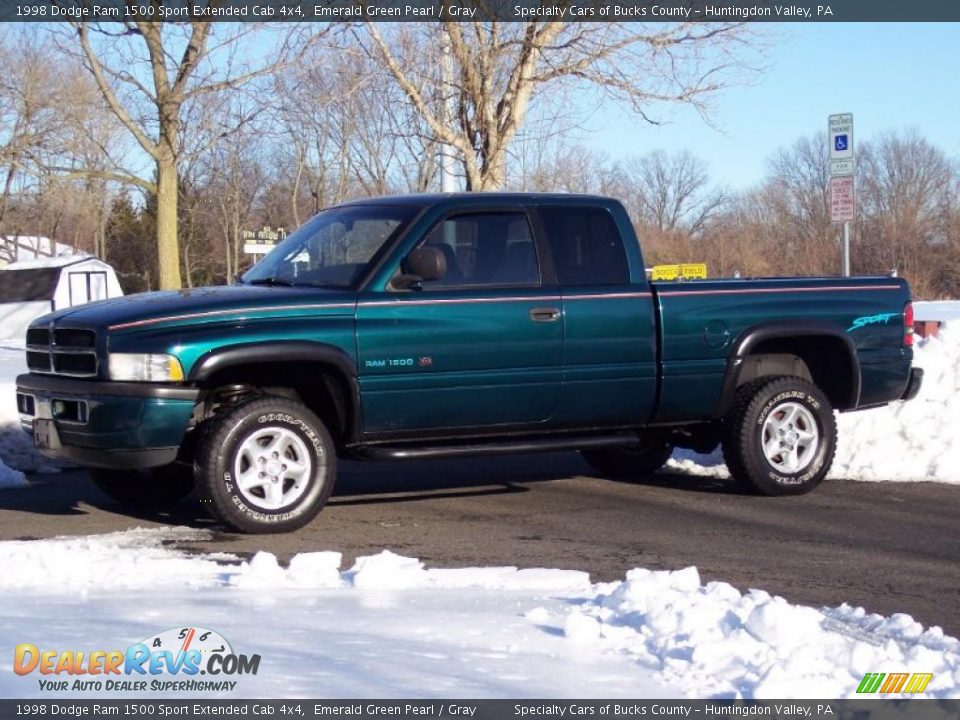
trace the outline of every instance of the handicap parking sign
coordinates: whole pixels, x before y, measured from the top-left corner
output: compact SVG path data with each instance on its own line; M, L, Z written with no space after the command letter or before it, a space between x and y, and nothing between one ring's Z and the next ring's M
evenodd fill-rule
M831 115L828 120L829 142L829 153L831 161L853 159L853 117L851 113L845 113Z

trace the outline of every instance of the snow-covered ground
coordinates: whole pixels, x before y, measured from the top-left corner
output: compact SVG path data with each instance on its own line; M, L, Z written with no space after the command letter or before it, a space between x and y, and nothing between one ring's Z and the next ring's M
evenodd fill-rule
M0 542L0 644L8 648L24 642L56 650L119 650L168 629L191 626L213 629L228 640L235 652L262 655L258 675L239 677L234 697L593 697L850 698L866 672L932 672L926 697L960 697L960 643L934 628L925 630L905 614L884 618L845 606L823 609L797 606L758 590L743 593L724 583L702 584L695 568L671 572L631 571L623 582L592 584L584 572L506 568L425 569L421 562L386 552L359 559L352 568L341 572L339 553L301 553L285 568L265 552L246 562L224 555L189 556L170 547L203 537L200 531L176 528L42 541ZM11 654L0 656L0 697L39 696L38 673L21 677L12 673Z

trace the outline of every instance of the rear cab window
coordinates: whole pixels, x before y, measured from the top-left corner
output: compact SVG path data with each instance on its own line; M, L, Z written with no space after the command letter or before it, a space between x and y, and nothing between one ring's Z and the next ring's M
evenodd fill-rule
M541 221L546 230L559 285L569 287L625 285L630 283L628 263L621 235L610 211L600 207L570 207L545 205L538 208Z

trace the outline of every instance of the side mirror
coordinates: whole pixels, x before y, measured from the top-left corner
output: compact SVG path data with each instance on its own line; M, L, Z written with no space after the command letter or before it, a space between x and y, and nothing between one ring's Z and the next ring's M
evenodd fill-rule
M421 282L442 279L447 273L446 257L439 248L426 246L415 249L407 256L404 262L405 273L394 278L393 286L399 289L406 289L414 286Z

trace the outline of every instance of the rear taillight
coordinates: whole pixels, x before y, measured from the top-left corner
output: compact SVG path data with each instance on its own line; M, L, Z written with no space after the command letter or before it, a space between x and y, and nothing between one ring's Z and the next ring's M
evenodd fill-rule
M906 303L904 310L904 346L912 346L914 337L914 312L912 303Z

